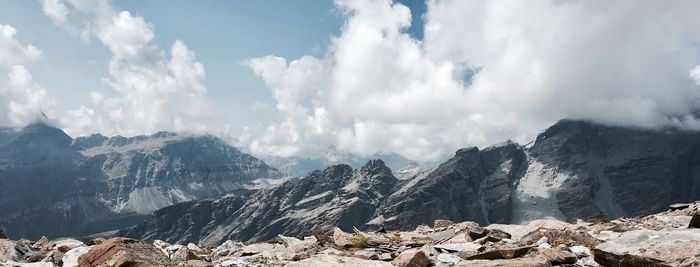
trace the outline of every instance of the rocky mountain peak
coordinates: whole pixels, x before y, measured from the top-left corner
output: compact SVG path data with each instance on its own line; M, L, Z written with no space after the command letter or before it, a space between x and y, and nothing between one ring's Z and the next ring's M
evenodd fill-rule
M474 146L475 147L470 147L458 149L455 153L455 157L470 157L477 156L479 152L479 150L478 148Z
M34 143L40 145L51 145L55 146L66 147L70 145L72 141L72 138L59 129L41 122L37 122L26 126L18 131L16 142L21 143Z
M352 167L346 164L339 164L335 165L332 165L328 167L324 170L322 172L324 176L329 177L342 177L352 173L353 171Z
M383 160L379 159L375 159L368 161L365 165L360 168L360 172L364 174L366 174L372 176L378 175L379 176L392 176L392 173L391 169L386 166Z

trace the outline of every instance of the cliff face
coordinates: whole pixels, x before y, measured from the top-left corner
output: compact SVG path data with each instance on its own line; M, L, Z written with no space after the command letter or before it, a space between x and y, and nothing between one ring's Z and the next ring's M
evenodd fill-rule
M142 238L157 238L175 242L196 241L212 244L228 239L261 241L282 234L288 235L309 234L315 225L327 231L336 225L349 232L353 227L370 228L383 225L390 229L414 229L417 225L432 223L435 219L470 220L483 224L500 223L522 223L542 218L555 218L564 220L614 218L659 212L672 203L700 199L700 133L675 130L659 131L606 126L580 121L563 120L542 132L532 144L527 147L508 142L482 149L473 148L459 149L453 157L430 172L417 173L413 178L397 180L381 161L371 161L355 172L347 165L332 166L323 171L316 171L297 181L292 181L267 189L242 192L215 200L190 202L160 210L136 226L123 230L121 234Z
M21 129L0 128L0 228L12 236L29 238L85 235L124 227L135 223L154 210L180 202L219 196L229 191L253 184L257 180L273 180L283 178L279 172L257 159L241 152L212 136L181 135L163 132L150 136L141 136L129 138L95 135L73 139L59 129L38 122Z
M561 121L538 136L532 148L528 150L530 160L544 166L558 175L552 179L558 186L551 191L563 219L598 217L612 218L648 214L662 210L670 203L695 200L700 198L700 133L675 130L657 131L603 126L577 121Z
M489 147L481 151L476 148L461 149L457 151L454 157L442 164L433 171L423 177L417 177L398 188L391 195L380 207L379 215L385 216L387 226L392 228L411 229L421 224L429 224L437 218L449 218L455 220L471 220L482 224L507 222L511 221L511 195L518 177L522 174L526 167L525 154L520 146L511 142Z

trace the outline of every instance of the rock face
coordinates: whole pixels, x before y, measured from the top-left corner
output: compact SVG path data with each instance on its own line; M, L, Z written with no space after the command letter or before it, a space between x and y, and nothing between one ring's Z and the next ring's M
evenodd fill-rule
M549 200L528 202L523 200L518 201L521 203L545 205L554 202L558 211L553 212L540 211L529 214L536 216L548 215L568 220L594 218L613 218L649 214L663 210L670 204L678 202L689 202L700 198L700 133L669 129L661 131L602 126L585 122L564 120L551 127L538 136L532 148L528 150L531 168L533 163L543 165L544 182L552 185L549 191ZM531 219L526 216L516 216L521 220Z
M431 224L435 219L446 218L456 221L470 220L485 224L511 221L511 196L515 186L516 178L523 173L526 167L525 153L517 144L510 142L490 147L481 151L477 148L459 149L453 158L442 164L424 177L419 177L404 184L397 188L380 207L378 213L387 218L385 222L389 228L411 229L421 224Z
M118 136L110 138L98 135L73 139L59 129L43 123L35 123L20 129L0 128L0 228L10 237L40 238L43 234L49 237L66 236L81 236L124 227L137 222L150 212L176 203L221 195L232 190L254 184L259 180L270 181L282 178L281 174L260 160L239 151L214 136L181 135L163 132L152 135L127 138Z

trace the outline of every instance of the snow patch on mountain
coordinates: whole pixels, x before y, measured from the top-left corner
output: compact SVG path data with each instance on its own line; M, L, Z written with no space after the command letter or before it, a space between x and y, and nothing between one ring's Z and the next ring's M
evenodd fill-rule
M513 208L513 223L525 224L533 220L547 218L562 220L566 219L564 215L559 209L558 201L555 193L562 188L563 183L571 177L565 172L556 168L547 165L529 156L528 168L526 174L520 179L514 195Z

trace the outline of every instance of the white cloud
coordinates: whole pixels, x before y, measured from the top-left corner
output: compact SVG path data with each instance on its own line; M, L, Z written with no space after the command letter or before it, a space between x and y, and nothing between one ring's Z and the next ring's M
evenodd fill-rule
M395 152L412 159L431 160L450 154L457 148L472 145L486 145L510 138L520 142L528 142L543 128L561 118L587 119L610 124L648 127L679 126L697 129L700 124L692 114L697 110L700 89L691 78L699 79L697 69L688 74L697 63L700 37L700 18L691 11L700 10L700 1L661 2L657 1L486 1L430 0L425 18L425 38L418 41L404 32L412 20L408 8L390 1L337 0L336 4L348 17L340 35L334 38L325 58L304 57L292 61L271 56L248 60L246 64L265 81L275 98L277 111L282 116L265 127L250 127L246 138L254 153L284 155L305 153L311 147L335 144L342 149L358 153ZM471 80L464 81L468 72L475 72Z
M66 23L69 12L68 8L63 4L61 0L44 0L42 6L44 14L50 18L54 24L59 25Z
M48 108L51 104L51 100L47 95L46 90L33 81L31 73L27 70L26 65L31 63L40 57L41 51L30 44L22 45L15 37L16 29L9 25L0 24L0 125L4 126L19 127L36 120L41 116L42 110Z
M317 151L329 143L328 134L330 122L325 110L318 101L321 96L322 90L328 86L325 82L328 74L323 62L313 57L303 57L288 63L285 59L271 56L249 60L243 63L248 66L258 75L264 78L267 85L272 91L273 97L276 101L276 108L282 115L284 121L258 129L262 134L256 135L250 139L246 136L241 137L241 142L250 142L250 148L254 153L265 154L274 154L282 156L288 156ZM264 107L259 104L255 106L259 109ZM305 140L316 140L316 142L305 142ZM302 142L305 146L299 146Z
M70 16L60 24L71 33L80 33L81 38L88 39L95 37L113 53L109 65L109 76L103 80L112 90L107 92L95 91L89 94L90 104L68 112L60 121L67 132L72 135L82 135L98 132L110 135L114 134L131 135L152 133L161 130L198 132L212 130L211 126L213 115L207 99L207 90L204 85L205 71L201 63L196 60L195 55L182 41L176 40L168 52L159 48L154 42L153 26L141 17L133 16L130 12L113 10L108 1L69 0L64 7L69 7L66 12ZM53 15L45 9L45 14L53 19ZM51 0L45 0L46 7Z
M135 58L143 55L143 53L148 52L146 48L150 44L154 37L152 29L153 26L147 23L140 17L134 17L127 11L122 11L118 13L111 15L111 19L99 26L96 33L101 41L110 48L115 57L119 59L126 58Z

